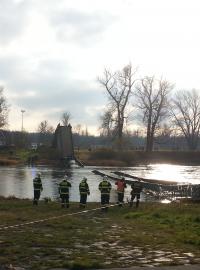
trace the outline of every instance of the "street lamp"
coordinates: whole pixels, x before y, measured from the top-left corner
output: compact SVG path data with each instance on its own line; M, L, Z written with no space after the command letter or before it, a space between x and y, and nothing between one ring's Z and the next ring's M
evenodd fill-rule
M23 133L24 128L23 130L23 115L25 111L26 110L21 110L22 116L22 125L21 130Z

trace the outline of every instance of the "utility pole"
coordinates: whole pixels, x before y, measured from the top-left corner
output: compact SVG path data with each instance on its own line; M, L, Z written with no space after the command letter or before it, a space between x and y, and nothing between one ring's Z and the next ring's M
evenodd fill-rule
M21 131L23 132L24 131L23 124L23 115L25 111L26 110L21 110L22 116L22 122Z

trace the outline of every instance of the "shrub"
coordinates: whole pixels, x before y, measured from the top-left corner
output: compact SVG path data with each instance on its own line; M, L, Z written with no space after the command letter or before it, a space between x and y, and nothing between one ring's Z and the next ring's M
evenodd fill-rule
M116 159L117 153L116 151L108 149L100 149L98 150L92 151L90 157L90 159L104 159L102 160L111 159Z

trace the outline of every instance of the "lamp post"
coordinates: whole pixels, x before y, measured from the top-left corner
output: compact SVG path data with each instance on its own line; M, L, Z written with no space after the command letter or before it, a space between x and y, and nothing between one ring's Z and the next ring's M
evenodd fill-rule
M25 111L26 110L21 110L22 116L22 125L21 129L22 133L24 129L23 126L23 115Z

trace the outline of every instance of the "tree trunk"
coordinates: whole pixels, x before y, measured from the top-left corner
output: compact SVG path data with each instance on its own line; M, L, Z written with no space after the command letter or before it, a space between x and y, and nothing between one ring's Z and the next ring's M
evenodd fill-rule
M196 138L192 137L188 137L187 142L189 150L194 151L197 149L198 144L198 140Z
M153 141L151 129L151 115L148 120L147 130L146 145L146 152L151 152L153 148L153 146L152 141Z
M148 137L147 136L146 145L146 152L152 152L153 150L153 137L150 133Z
M123 143L122 141L123 137L123 124L120 124L118 128L118 150L121 151L122 151L122 147Z

